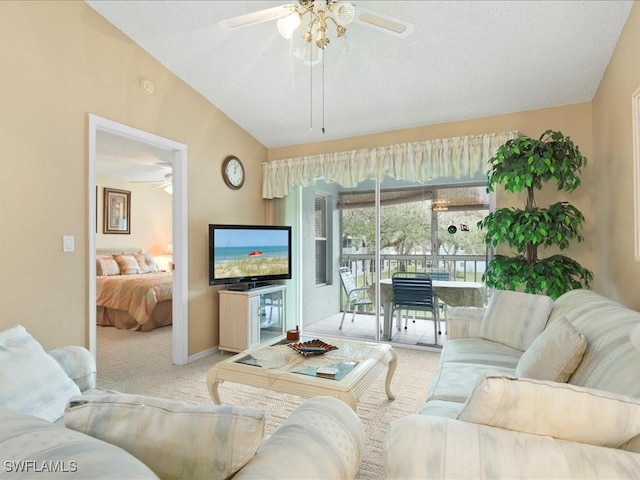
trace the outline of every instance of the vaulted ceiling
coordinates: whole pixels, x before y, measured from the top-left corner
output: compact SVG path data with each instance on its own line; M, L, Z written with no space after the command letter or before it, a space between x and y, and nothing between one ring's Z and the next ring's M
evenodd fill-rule
M358 1L355 5L409 22L414 27L408 36L394 36L356 21L348 26L348 51L340 40L333 41L325 50L324 73L320 64L312 67L291 56L289 42L278 34L275 20L233 29L222 23L225 19L284 4L278 1L88 1L85 2L232 119L268 148L363 135L405 128L590 101L596 92L632 5L633 1Z

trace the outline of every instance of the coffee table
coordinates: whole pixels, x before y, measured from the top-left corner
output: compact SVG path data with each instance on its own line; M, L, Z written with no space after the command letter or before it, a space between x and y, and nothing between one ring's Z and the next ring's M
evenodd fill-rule
M391 393L390 385L397 363L397 356L391 345L323 337L319 339L339 348L320 355L306 357L290 348L286 340L277 340L269 344L247 350L215 364L207 373L207 384L211 397L216 405L221 403L218 393L218 385L224 381L233 382L301 396L305 398L324 395L335 397L347 403L355 412L357 405L357 401L371 384L381 371L387 369L385 388L388 398L392 400L396 397ZM338 369L338 373L333 377L320 376L316 372L319 367L330 367ZM312 340L304 337L299 341Z

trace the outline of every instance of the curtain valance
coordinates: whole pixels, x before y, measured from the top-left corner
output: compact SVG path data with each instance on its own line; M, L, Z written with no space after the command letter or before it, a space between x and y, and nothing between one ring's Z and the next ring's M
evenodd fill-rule
M385 176L422 183L438 177L459 178L472 178L479 173L484 174L488 171L490 159L498 148L508 140L518 137L519 131L507 132L422 141L365 149L298 157L263 163L263 199L284 198L294 187L312 185L320 179L328 183L338 183L346 188L356 187L362 180L373 179L382 182Z

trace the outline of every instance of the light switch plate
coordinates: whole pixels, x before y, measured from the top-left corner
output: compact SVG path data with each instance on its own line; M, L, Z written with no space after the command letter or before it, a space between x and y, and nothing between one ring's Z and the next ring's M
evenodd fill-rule
M75 239L73 235L63 235L63 252L68 253L74 252L75 250Z

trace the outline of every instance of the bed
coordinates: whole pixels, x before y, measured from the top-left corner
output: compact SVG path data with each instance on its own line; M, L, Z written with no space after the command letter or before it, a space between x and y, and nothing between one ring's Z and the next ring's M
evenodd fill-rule
M160 272L151 255L138 252L136 253L116 253L110 254L98 253L97 258L96 299L97 317L96 324L103 326L113 326L117 328L147 332L172 323L172 272Z

